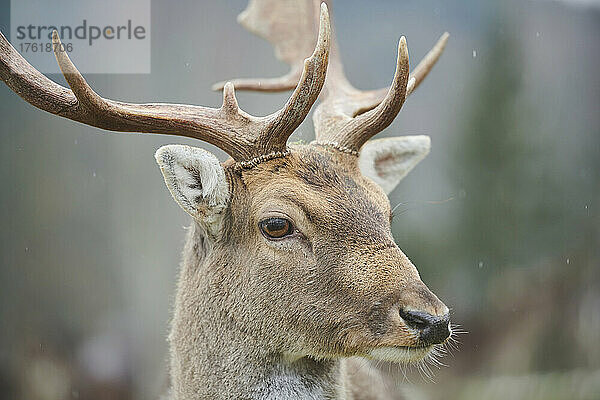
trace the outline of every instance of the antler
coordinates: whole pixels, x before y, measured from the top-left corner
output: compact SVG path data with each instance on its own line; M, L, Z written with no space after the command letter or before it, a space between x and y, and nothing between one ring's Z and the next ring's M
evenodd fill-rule
M327 93L324 99L315 112L313 119L315 126L317 142L357 151L368 139L389 126L400 110L406 98L409 75L409 66L408 51L405 38L401 37L399 43L396 70L392 83L383 99L372 109L373 101L365 104L365 100L370 100L367 93L359 91L351 86L343 76L342 72L331 76L340 78L339 80L331 79L327 84Z
M25 100L36 107L54 114L89 125L113 131L169 134L199 139L220 147L237 162L286 151L286 140L304 119L320 93L325 80L330 44L330 28L327 8L324 4L321 8L318 38L312 55L302 63L301 75L298 84L284 107L275 113L262 117L257 117L247 114L239 108L234 92L234 85L230 83L224 84L223 103L220 108L214 108L177 104L135 104L116 101L100 97L88 84L61 47L57 32L53 31L53 44L58 65L72 90L63 87L50 80L29 64L10 44L0 32L0 77L11 89Z
M313 11L313 5L310 1L282 0L250 0L247 8L237 18L238 22L248 30L262 37L272 43L275 49L276 57L290 65L291 69L286 75L276 78L246 79L235 79L231 81L238 90L255 90L258 82L261 91L279 91L295 89L302 72L302 60L312 51L315 32ZM212 90L222 90L226 82L222 81L213 85ZM293 35L287 34L294 31Z
M333 37L329 70L321 100L313 116L317 143L329 144L352 153L357 152L367 140L389 126L400 110L407 96L417 88L427 75L439 58L445 47L449 34L445 32L432 49L409 76L408 53L404 36L399 40L396 70L392 84L386 88L369 91L360 91L347 82ZM245 27L275 44L277 50L281 47L289 49L288 43L303 43L296 46L296 52L279 58L289 63L292 67L291 72L280 78L268 79L242 79L244 90L268 91L285 90L294 87L291 81L297 60L301 59L307 48L312 42L312 35L306 32L314 32L315 24L306 24L301 18L314 18L314 11L308 14L312 0L301 2L294 0L277 10L270 6L275 2L286 3L281 0L252 0L247 10L240 14L240 19ZM295 12L290 11L296 3L299 11ZM271 22L276 19L280 22L275 25ZM221 85L217 84L213 88L220 89ZM246 23L250 15L252 23ZM278 17L273 15L279 11ZM313 30L307 30L308 25Z

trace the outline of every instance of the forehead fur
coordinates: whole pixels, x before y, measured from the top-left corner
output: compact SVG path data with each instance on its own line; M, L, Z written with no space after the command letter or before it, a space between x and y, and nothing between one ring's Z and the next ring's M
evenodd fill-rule
M289 188L310 189L319 191L325 190L329 193L335 192L366 195L380 205L388 204L387 197L375 183L362 175L359 169L356 157L332 149L311 145L293 145L289 155L264 162L253 168L241 171L241 177L245 186L251 190L260 189L267 190L271 188Z
M264 162L253 168L241 171L241 179L247 191L257 198L258 202L281 199L296 204L312 223L334 221L336 224L328 224L329 229L338 229L346 235L351 232L359 237L361 241L370 241L377 240L380 244L382 238L374 234L373 228L387 227L389 222L389 202L384 192L374 183L362 175L358 167L356 157L323 147L310 145L295 145L288 156Z

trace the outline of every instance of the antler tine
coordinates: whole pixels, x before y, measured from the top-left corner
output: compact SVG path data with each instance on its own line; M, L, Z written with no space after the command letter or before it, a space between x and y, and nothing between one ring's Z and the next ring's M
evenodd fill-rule
M409 81L409 86L407 89L407 95L410 95L421 83L426 77L437 62L444 50L450 35L446 31L438 40L434 46L419 63L411 75L411 79ZM414 84L410 84L414 78Z
M343 147L358 150L368 139L384 129L391 124L403 105L407 95L407 88L409 77L409 61L408 50L405 37L399 39L397 61L394 77L385 97L376 107L347 119L344 123L340 124L334 129L329 129L317 131L317 142L331 142ZM320 123L322 114L315 113L315 126L324 126ZM335 108L335 104L330 105L325 102L318 106L326 109L329 105ZM337 96L345 97L338 92ZM347 97L345 101L352 102Z
M126 103L103 98L93 91L62 48L57 32L52 32L56 59L71 90L54 83L34 68L13 48L5 37L0 32L0 78L16 93L31 104L48 112L89 125L113 131L155 133L189 137L206 141L224 150L236 161L248 160L270 153L285 152L287 138L306 116L317 97L324 83L327 65L330 37L330 30L327 10L324 6L321 12L321 27L314 53L305 63L300 83L284 107L279 111L264 117L254 117L239 109L232 84L226 84L222 108L214 108L177 104L138 104Z
M317 99L325 82L329 55L331 30L329 22L329 16L326 3L322 3L320 8L319 33L315 48L311 56L304 61L304 66L302 74L298 83L294 91L285 106L280 111L273 115L274 117L271 128L263 133L264 141L269 144L269 147L285 147L288 138L306 117L312 106ZM282 132L279 135L271 131Z
M63 87L50 80L30 65L12 46L0 31L0 79L5 82L8 87L25 100L34 106L54 114L61 114L68 118L78 120L80 112L73 107L78 102L71 90Z
M231 82L239 90L252 90L264 92L279 92L293 89L296 87L302 72L302 70L294 66L288 73L280 77L272 78L238 78L227 81L222 81L214 83L210 88L214 91L219 91L223 90L226 83Z
M72 62L67 54L65 50L61 50L62 45L58 33L55 29L52 34L52 41L55 57L62 73L79 103L83 108L94 109L100 111L104 109L110 108L110 105L103 99L92 89Z
M414 91L424 80L437 62L444 50L450 35L446 31L438 40L434 46L423 58L411 74L409 78L407 90L407 97L414 92ZM388 92L388 88L383 88L372 91L365 91L365 102L363 105L364 109L370 109L376 106Z
M238 15L238 22L248 30L267 40L273 44L276 57L290 65L290 71L281 77L269 78L233 79L232 82L238 90L254 90L268 92L275 92L295 89L303 71L303 59L312 53L314 41L318 27L313 24L320 19L319 4L314 10L312 1L286 0L250 0L247 8ZM212 90L222 90L226 81L216 83L212 86Z

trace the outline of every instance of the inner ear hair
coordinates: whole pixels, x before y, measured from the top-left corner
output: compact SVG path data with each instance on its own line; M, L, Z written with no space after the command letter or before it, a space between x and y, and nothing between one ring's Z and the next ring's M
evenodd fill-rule
M161 147L156 153L155 157L162 171L167 187L178 204L189 214L193 217L200 220L208 218L212 214L218 214L226 207L230 196L229 187L223 166L214 155L202 149L183 145L169 145Z
M428 136L420 135L418 136L410 136L396 137L372 140L368 141L361 149L358 163L362 174L376 182L388 195L397 185L429 152L430 148L430 139Z

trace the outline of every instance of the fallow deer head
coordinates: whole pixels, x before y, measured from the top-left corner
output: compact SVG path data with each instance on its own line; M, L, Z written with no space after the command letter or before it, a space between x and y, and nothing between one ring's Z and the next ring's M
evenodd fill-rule
M171 339L174 353L185 350L195 312L206 304L242 331L273 351L295 357L335 358L355 355L401 363L421 359L450 336L448 309L422 282L416 268L395 243L391 231L391 209L387 196L404 176L429 152L430 142L427 136L409 136L375 140L369 140L392 123L409 94L422 82L443 51L448 35L444 35L410 75L406 39L400 38L395 73L389 88L364 92L354 88L345 77L331 34L326 4L314 9L312 1L300 2L294 12L287 10L284 2L255 0L239 18L243 25L274 43L279 57L291 65L290 74L274 79L242 79L215 86L223 91L223 105L219 108L174 104L133 104L102 98L92 90L59 45L55 55L71 90L56 84L29 65L1 35L0 40L0 77L13 91L38 108L75 121L113 131L159 133L200 139L221 148L232 157L223 163L203 149L179 145L164 146L155 153L167 185L175 200L193 219L200 232L191 238L181 278ZM263 91L294 90L281 110L262 118L250 115L239 109L233 88ZM320 94L320 103L314 113L316 140L308 144L287 144L288 138L305 118ZM173 370L185 370L184 360L171 362ZM54 31L53 42L59 44L58 34Z

